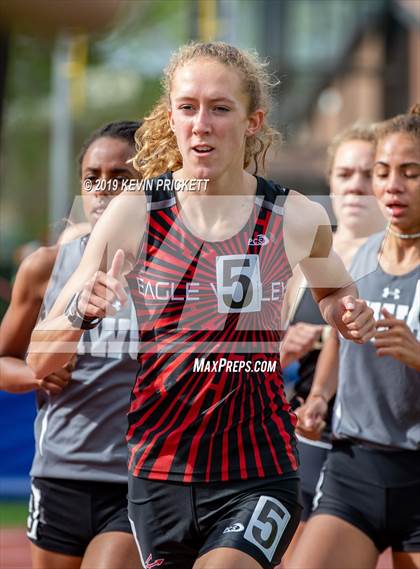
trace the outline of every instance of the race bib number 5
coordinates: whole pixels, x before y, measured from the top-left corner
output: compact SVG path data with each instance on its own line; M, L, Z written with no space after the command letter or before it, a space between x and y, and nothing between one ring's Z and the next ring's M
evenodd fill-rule
M250 254L248 255L243 254L239 255L234 255L220 256L216 257L216 270L217 286L218 308L218 313L241 312L257 312L261 310L261 281L259 259L258 255Z
M254 510L253 514L245 531L244 538L245 539L259 548L271 563L285 529L291 517L289 512L281 502L272 497L266 496L261 496Z

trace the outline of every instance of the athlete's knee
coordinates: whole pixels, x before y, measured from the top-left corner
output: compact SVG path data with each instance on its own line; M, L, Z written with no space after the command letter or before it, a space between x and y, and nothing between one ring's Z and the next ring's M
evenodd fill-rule
M262 565L249 555L236 549L223 547L214 549L203 555L195 562L193 569L263 569Z

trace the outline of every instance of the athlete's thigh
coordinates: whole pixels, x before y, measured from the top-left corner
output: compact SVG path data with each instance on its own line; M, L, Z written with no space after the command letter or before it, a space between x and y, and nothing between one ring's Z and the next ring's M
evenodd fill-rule
M31 494L27 530L27 536L36 548L34 549L37 559L42 557L41 561L48 553L60 555L64 558L75 559L81 559L92 536L91 531L91 513L89 496L82 483L78 481L59 479L34 478L31 487ZM46 552L44 557L38 550Z
M420 569L420 551L418 552L393 552L393 561L394 569Z
M133 533L142 563L146 567L157 567L161 565L169 569L187 569L192 568L197 557L200 544L200 537L196 531L191 496L191 488L186 484L136 478L129 475L129 498L128 513Z
M246 567L261 567L265 569L271 569L279 563L292 538L300 519L301 506L298 502L299 487L298 478L283 479L279 476L268 479L258 479L236 482L229 485L212 485L211 491L197 488L197 521L206 539L199 551L200 559L208 559L207 555L215 550L223 563L223 551L231 551L232 568L240 558ZM211 567L211 563L207 561L205 567ZM248 557L255 561L251 566ZM215 559L211 556L214 563Z
M241 551L235 549L223 547L212 550L200 557L194 564L193 569L263 569L261 565L251 556Z
M43 549L31 543L31 551L32 569L79 569L82 562L82 557L72 556L54 552Z
M85 553L81 567L83 569L140 569L141 565L137 549L132 534L121 532L107 532L98 535L91 541Z
M417 556L417 564L420 553L420 468L411 469L411 475L409 465L404 465L409 477L417 477L418 481L398 487L388 489L387 527L391 537L391 546L394 553L402 563L408 564L408 567L415 567L414 563ZM411 562L408 556L411 556Z
M287 569L361 569L374 569L379 553L373 542L359 529L347 522L335 516L323 514L319 514L311 518L307 523L298 544L287 565Z
M293 553L298 545L301 536L305 528L306 522L300 522L298 527L292 538L291 542L290 542L286 551L283 556L282 561L282 566L287 568L289 565L289 561L292 557Z

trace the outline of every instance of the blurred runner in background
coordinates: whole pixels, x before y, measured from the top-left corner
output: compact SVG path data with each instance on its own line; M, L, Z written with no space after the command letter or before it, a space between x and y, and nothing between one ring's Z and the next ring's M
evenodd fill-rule
M380 552L391 546L393 552L394 568L420 568L420 332L419 328L420 294L420 105L416 105L409 114L399 115L379 125L376 130L376 152L374 166L373 189L389 221L388 231L371 236L356 254L351 265L351 272L358 285L360 294L376 312L377 330L374 340L356 349L342 337L339 342L339 380L333 418L333 447L320 477L314 502L314 512L303 533L288 567L292 569L374 568ZM321 354L319 363L322 373L317 373L307 402L300 410L300 424L304 433L317 435L322 427L327 411L327 402L334 391L337 377L330 371L337 359L336 338L331 336L328 349Z
M38 412L35 424L36 450L31 472L32 484L27 534L31 543L33 569L101 569L133 569L141 567L127 516L127 453L124 439L129 401L128 395L137 367L137 325L133 306L128 304L113 316L105 319L97 329L85 332L80 341L76 355L70 363L39 380L24 361L31 333L41 310L47 314L65 284L79 263L89 238L87 234L57 246L40 248L24 260L17 273L11 303L2 323L0 346L2 374L1 388L14 393L37 390ZM90 226L94 226L113 198L120 193L122 180L139 177L129 161L134 155L134 134L141 123L124 121L110 123L94 132L82 148L79 160L83 207ZM70 226L59 241L71 238L81 227Z
M348 269L355 252L366 240L369 235L379 231L385 227L385 219L372 192L371 182L375 148L373 127L355 124L337 135L331 143L327 151L327 172L333 208L337 223L337 228L333 238L334 249ZM322 340L331 333L331 327L326 325L301 273L298 269L289 283L286 297L291 323L281 347L281 358L282 368L297 359L299 363L298 376L291 402L293 408L299 407L307 398L310 391L319 354L323 344ZM316 485L321 469L331 445L331 420L332 402L330 406L321 440L311 440L298 433L298 441L303 509L301 521L306 522L310 514ZM288 557L303 528L303 523L299 527L287 552ZM313 398L320 394L312 393Z

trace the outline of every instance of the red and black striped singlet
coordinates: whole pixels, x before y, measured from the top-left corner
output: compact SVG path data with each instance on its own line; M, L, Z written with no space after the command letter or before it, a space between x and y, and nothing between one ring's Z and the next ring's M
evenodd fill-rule
M283 295L291 270L283 247L283 205L286 192L259 177L254 208L246 224L238 234L222 242L206 242L193 235L182 223L173 191L154 191L148 194L149 222L136 266L128 277L139 323L141 346L139 356L140 368L132 394L127 438L129 450L129 468L133 475L152 479L190 481L222 481L264 477L289 473L297 469L294 433L294 417L285 398L279 360L280 320ZM171 173L159 178L171 180Z

